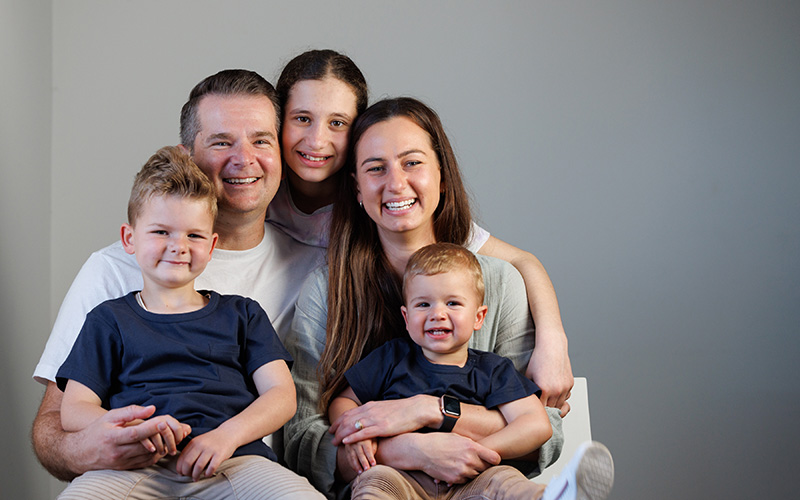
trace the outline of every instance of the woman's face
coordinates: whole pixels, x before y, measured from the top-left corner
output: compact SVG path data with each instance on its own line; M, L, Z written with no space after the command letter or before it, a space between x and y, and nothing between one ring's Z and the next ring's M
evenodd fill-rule
M429 231L429 236L433 235L433 215L439 203L441 186L441 173L437 156L433 149L428 133L407 117L395 117L371 126L360 138L356 147L356 170L355 177L358 194L358 201L363 203L364 209L378 227L379 233L396 233L418 230Z
M284 160L290 169L289 175L296 181L311 183L318 183L327 180L341 168L346 158L349 129L357 113L355 92L346 84L330 75L321 80L305 80L295 83L290 91L284 115L281 143Z

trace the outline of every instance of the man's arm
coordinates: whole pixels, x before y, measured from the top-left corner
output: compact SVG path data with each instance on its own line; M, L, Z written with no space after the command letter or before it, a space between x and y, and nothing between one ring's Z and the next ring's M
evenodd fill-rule
M148 420L139 425L127 426L129 422L150 417L156 411L154 407L130 406L109 411L90 426L78 432L67 432L62 429L60 411L63 395L54 382L49 382L32 427L32 440L35 453L41 464L56 478L63 481L69 481L90 470L109 469L121 470L145 467L153 464L167 452L163 449L153 454L144 449L140 441L165 429L168 425L162 420Z

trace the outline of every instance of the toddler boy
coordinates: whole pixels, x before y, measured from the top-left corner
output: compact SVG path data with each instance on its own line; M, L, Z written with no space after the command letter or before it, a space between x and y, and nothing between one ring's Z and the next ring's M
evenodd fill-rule
M374 351L348 371L345 376L350 385L330 404L329 417L332 423L346 411L366 402L406 398L419 394L440 396L440 403L445 420L439 432L456 431L461 402L499 409L508 424L503 429L478 441L507 459L523 457L538 449L553 433L544 407L538 398L539 388L516 370L510 360L496 354L468 349L468 343L473 333L481 328L487 311L483 304L484 290L480 264L472 253L460 246L446 243L438 243L420 249L411 256L404 274L402 311L409 337L390 341ZM403 471L376 464L377 439L368 439L345 445L345 455L359 475L352 483L352 498L416 498L487 498L532 499L548 495L553 498L577 498L558 495L529 480L517 469L507 466L491 466L467 484L445 485L419 471ZM605 498L607 492L591 498Z
M110 409L129 405L154 406L160 432L141 442L148 452L167 455L152 467L125 471L91 471L73 481L59 498L153 498L176 497L219 498L323 498L307 481L276 463L276 455L261 439L280 428L296 411L295 391L288 365L291 361L259 303L245 297L194 290L194 281L210 261L218 237L213 230L217 207L214 185L180 148L164 147L151 157L135 178L128 207L128 223L121 225L121 240L126 253L134 254L143 276L143 290L102 303L89 313L72 351L55 377L64 394L61 411L63 428L68 431L79 431Z

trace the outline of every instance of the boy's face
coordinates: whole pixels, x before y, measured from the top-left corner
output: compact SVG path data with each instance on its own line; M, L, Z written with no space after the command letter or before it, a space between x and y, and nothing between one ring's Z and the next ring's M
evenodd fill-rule
M217 241L217 235L213 231L214 220L210 212L207 201L177 196L154 196L145 202L142 210L134 225L123 224L121 231L123 245L127 253L134 254L143 274L145 284L165 288L177 288L192 282L205 268L211 257L213 249Z
M466 360L468 343L474 330L481 329L487 308L479 302L474 283L467 272L454 271L432 275L416 275L406 283L406 304L401 308L409 335L414 342L421 347L427 359L435 363L463 365Z

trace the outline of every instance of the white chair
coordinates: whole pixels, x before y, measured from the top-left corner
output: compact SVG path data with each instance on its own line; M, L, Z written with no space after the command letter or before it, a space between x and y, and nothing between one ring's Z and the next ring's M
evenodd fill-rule
M573 455L580 444L591 439L591 431L588 401L587 382L586 377L574 377L574 384L569 401L571 410L564 419L562 425L564 437L564 444L562 452L558 460L540 475L532 480L536 482L545 484L558 475Z

